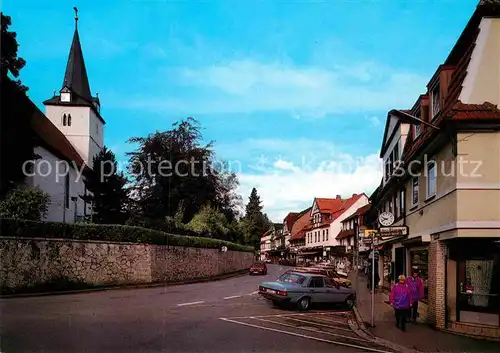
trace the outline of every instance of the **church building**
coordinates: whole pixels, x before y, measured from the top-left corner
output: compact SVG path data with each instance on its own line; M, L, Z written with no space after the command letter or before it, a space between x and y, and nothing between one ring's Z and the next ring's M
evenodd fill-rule
M75 16L75 29L67 63L63 83L58 95L55 92L53 97L43 102L45 109L45 115L35 107L32 119L32 127L37 137L37 146L34 151L39 157L32 165L27 180L28 185L37 186L50 195L50 202L46 220L70 223L80 221L91 215L91 205L81 197L90 194L85 186L85 173L91 170L93 166L93 158L100 152L104 145L104 128L105 122L100 113L100 102L97 96L92 96L78 31L78 16Z

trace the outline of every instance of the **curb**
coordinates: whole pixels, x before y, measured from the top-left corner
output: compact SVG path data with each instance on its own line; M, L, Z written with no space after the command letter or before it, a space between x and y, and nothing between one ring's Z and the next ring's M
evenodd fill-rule
M378 337L373 334L367 329L364 321L357 307L354 305L353 310L357 324L359 328L362 333L360 336L366 339L365 335L366 336L375 343L381 346L383 346L400 353L423 353L423 352L403 346L387 340Z
M11 294L5 295L0 295L0 299L26 298L31 297L54 296L61 295L78 294L96 292L115 290L124 290L141 289L174 286L199 283L212 282L232 278L239 277L248 273L248 269L242 270L212 277L195 279L182 281L140 284L105 286L94 288L90 288L78 290L54 291L50 292L30 293Z

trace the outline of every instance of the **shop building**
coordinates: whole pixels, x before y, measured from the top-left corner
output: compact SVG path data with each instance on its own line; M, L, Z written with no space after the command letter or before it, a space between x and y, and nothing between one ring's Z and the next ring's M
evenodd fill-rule
M385 167L383 181L371 198L374 207L379 215L384 213L393 217L381 217L377 225L380 232L382 228L396 230L378 243L383 261L391 267L385 282L393 280L400 274L410 275L416 269L424 280L426 296L421 306L426 321L440 329L486 337L500 338L500 157L500 74L500 0L481 1L449 55L430 80L425 94L421 95L410 110L392 110L388 115L381 153Z

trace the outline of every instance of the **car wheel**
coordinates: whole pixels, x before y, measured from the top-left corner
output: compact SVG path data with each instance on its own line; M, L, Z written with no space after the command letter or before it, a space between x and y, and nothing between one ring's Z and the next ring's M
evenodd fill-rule
M301 311L305 311L309 309L311 303L310 298L306 297L304 297L300 299L297 304L298 304L298 309Z
M355 305L355 300L353 296L349 296L345 301L344 305L350 309L352 309Z

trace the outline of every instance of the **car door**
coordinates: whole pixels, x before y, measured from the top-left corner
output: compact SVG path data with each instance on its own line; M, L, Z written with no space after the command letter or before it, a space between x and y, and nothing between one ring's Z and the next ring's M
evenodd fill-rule
M308 285L309 293L310 296L312 301L318 303L323 303L328 300L327 299L326 290L323 276L312 276L310 281Z
M340 303L344 301L345 297L344 292L343 294L342 288L339 284L332 281L332 280L328 278L326 279L325 280L325 289L326 295L325 302L332 303Z

